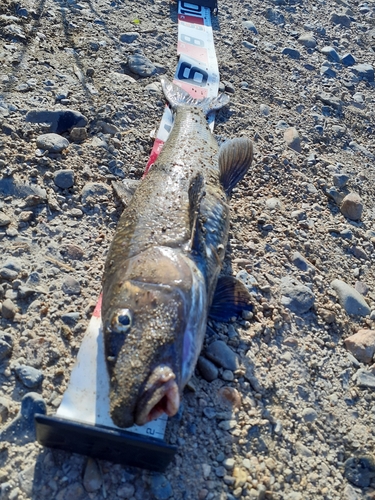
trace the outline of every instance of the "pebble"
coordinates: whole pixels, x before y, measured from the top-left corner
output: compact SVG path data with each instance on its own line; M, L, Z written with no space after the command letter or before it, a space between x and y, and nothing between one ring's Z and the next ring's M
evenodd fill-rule
M345 487L343 494L343 500L360 500L360 497L355 490L350 484L347 484Z
M198 363L197 364L199 371L202 376L206 381L210 382L217 379L219 374L218 368L210 361L202 356L201 355L198 359Z
M130 70L134 73L142 77L148 77L154 75L157 71L156 66L146 57L142 54L138 53L138 54L131 55L128 59L128 65Z
M79 295L81 292L81 287L79 281L73 277L69 276L64 279L64 280L61 287L63 292L68 295Z
M5 213L0 212L0 227L3 227L8 226L11 222L11 218L4 214Z
M29 392L22 398L20 411L13 421L10 422L0 433L0 440L7 441L11 443L18 443L22 444L35 441L35 428L34 415L37 413L42 414L46 414L46 404L41 396L34 392Z
M339 25L345 27L350 27L351 23L352 22L350 17L348 15L335 12L334 11L331 15L330 20L331 23Z
M298 41L300 44L307 48L315 48L317 44L316 40L313 35L309 32L308 32L299 36Z
M281 303L286 307L292 311L298 314L303 314L309 310L313 306L315 299L315 297L311 289L292 278L288 277L281 278L281 284L280 288L282 296Z
M344 173L339 173L341 174L334 174L333 177L333 182L336 187L340 189L344 188L347 184L350 178L349 175L348 175Z
M2 303L1 314L5 319L13 320L18 310L18 308L14 302L10 299L8 298Z
M117 490L117 496L120 498L129 499L133 498L135 491L135 487L131 484L122 484Z
M356 60L352 54L351 53L347 53L343 55L341 59L341 63L346 66L352 66L356 64Z
M295 60L300 59L300 53L298 50L291 47L285 47L281 50L281 54L284 55L285 55Z
M37 137L36 141L37 147L43 150L46 150L52 153L60 153L69 146L69 141L63 137L57 134L53 133L47 133L49 134L44 134Z
M284 139L288 147L298 152L301 152L301 143L299 134L296 128L294 127L288 127L284 132Z
M219 389L218 394L218 398L222 406L228 408L241 408L241 396L238 390L232 387L224 386Z
M352 287L343 281L338 279L332 280L331 286L337 293L340 303L347 313L352 315L367 316L370 314L371 310L365 300L363 296Z
M226 458L223 462L223 467L224 465L225 469L229 471L233 469L235 464L235 460L232 458Z
M134 42L135 41L139 38L139 33L137 32L125 32L127 33L122 33L119 38L120 42L129 44Z
M73 127L85 127L88 122L86 117L80 113L76 111L68 109L63 110L31 110L26 115L26 121L34 123L46 123L50 124L50 132L58 134L70 131Z
M375 462L372 456L368 455L361 456L357 456L351 457L346 460L344 464L344 475L348 481L356 486L363 488L365 488L369 486L373 478L375 478Z
M155 500L166 500L171 497L173 493L172 488L167 478L163 475L160 474L156 474L151 477L151 487Z
M264 104L260 104L260 113L264 116L269 116L270 112L270 107L268 105Z
M334 62L340 62L340 57L334 47L330 46L325 46L321 49L321 53L325 55L331 60Z
M0 331L0 361L7 358L11 355L13 347L13 340L11 335Z
M361 329L356 333L345 339L344 342L346 347L355 358L359 361L365 363L371 363L373 359L375 352L375 330Z
M84 254L84 250L80 247L76 245L72 244L66 244L68 245L64 245L60 250L60 253L65 257L72 260L79 260L83 258Z
M5 268L0 269L0 277L8 281L14 281L17 277L19 273L18 271L9 268L3 267Z
M244 20L246 21L242 21L242 25L245 29L254 33L255 34L259 33L253 22L249 20Z
M67 189L73 187L74 183L74 171L69 169L63 169L55 172L54 177L54 181L56 185L57 186L62 189Z
M41 383L43 379L43 373L39 370L33 367L25 365L20 365L15 368L16 375L24 385L28 388L32 389L38 387Z
M281 25L285 24L285 18L283 14L277 9L269 8L267 8L264 14L267 20L277 25Z
M368 64L358 64L357 65L353 65L350 69L360 78L369 82L374 82L374 69L372 65Z
M292 261L295 266L299 269L303 271L308 271L313 269L312 265L298 252L297 251L293 253L292 257Z
M360 197L357 193L349 193L343 200L340 209L342 214L346 217L352 220L356 221L361 219L363 210L363 205L362 201Z
M85 185L82 190L81 195L81 199L82 205L86 205L95 203L97 198L108 197L111 193L111 188L104 183L96 182L90 182Z
M86 140L88 136L86 128L82 127L74 127L71 131L69 135L69 138L71 142L77 143L81 143Z
M312 408L305 408L302 412L302 416L306 423L307 422L311 423L314 422L318 417L318 413Z
M87 492L92 493L100 489L103 481L101 473L99 467L97 463L93 458L89 457L85 469L83 479L83 486Z
M8 418L10 406L11 404L11 400L5 397L0 396L0 424L5 422Z
M353 245L352 251L353 255L358 259L368 260L369 258L365 250L361 247L355 245L354 247Z
M281 210L284 208L283 204L281 200L277 198L270 198L266 200L265 204L268 209L273 210Z
M246 41L246 40L242 42L242 44L246 49L254 51L255 49L256 51L257 46L253 44L248 41Z
M375 374L371 373L364 369L360 369L356 372L355 377L355 379L358 386L373 389L375 389Z
M225 342L218 340L210 344L206 349L206 356L212 361L218 365L226 369L234 371L239 368L239 361L237 356L232 350Z

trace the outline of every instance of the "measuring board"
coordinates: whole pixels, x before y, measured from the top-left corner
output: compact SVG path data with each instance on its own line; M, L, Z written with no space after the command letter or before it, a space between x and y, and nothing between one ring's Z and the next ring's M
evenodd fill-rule
M125 430L114 425L110 416L109 389L109 377L105 361L104 342L101 318L101 296L100 296L81 345L71 376L68 387L55 416L48 416L39 414L35 416L37 440L40 444L132 466L140 467L155 471L163 471L173 458L177 448L164 442L167 419L165 415L143 426L135 425ZM173 82L180 86L196 99L218 96L219 76L211 23L211 10L217 10L217 0L197 0L196 4L185 2L178 2L178 38L177 51L179 59ZM170 108L166 106L145 171L145 175L156 161L173 125L173 118ZM214 115L208 119L212 129L214 124Z

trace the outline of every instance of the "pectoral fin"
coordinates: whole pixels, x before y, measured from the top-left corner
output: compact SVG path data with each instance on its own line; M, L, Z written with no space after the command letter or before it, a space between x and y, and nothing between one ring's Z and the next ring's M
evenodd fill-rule
M120 199L125 208L128 204L138 186L141 181L137 180L127 179L122 182L113 181L112 184L114 190L116 194Z
M227 321L234 316L240 315L244 310L248 311L252 311L253 307L251 303L251 296L246 287L242 282L231 276L224 276L219 278L211 307L209 313L209 318L218 321Z
M219 158L220 180L228 196L239 181L241 181L250 167L253 159L253 145L251 140L247 138L236 138L225 142L221 147L219 153Z
M189 212L191 233L190 246L190 251L204 252L204 233L203 222L200 215L201 209L201 203L202 199L205 195L205 190L204 179L201 174L197 174L192 180L188 190L189 202Z

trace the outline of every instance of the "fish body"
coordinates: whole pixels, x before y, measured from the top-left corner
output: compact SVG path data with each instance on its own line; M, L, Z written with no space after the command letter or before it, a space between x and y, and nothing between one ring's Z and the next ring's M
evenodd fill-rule
M233 140L227 147L220 149L207 124L206 115L209 111L223 106L227 101L225 96L203 102L195 101L179 87L164 81L163 90L175 113L173 128L157 160L145 178L140 183L120 219L108 253L103 280L102 318L108 369L110 376L110 412L114 423L123 428L135 424L142 425L165 412L171 416L177 413L182 390L193 373L203 343L209 309L212 303L227 244L229 228L229 214L228 195L236 183L246 172L252 160L252 144L246 139Z

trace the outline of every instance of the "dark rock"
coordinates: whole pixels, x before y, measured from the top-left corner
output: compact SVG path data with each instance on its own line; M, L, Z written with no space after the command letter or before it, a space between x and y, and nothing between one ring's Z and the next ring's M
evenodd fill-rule
M286 307L294 312L298 314L302 314L306 312L313 306L315 299L313 292L308 287L289 277L286 277L281 279L281 295L282 293L281 303Z
M167 500L171 497L173 493L172 488L168 480L164 475L160 474L156 474L151 477L151 487L154 500Z
M64 281L62 285L62 290L65 294L70 295L79 295L81 292L80 283L74 278L70 276L68 276Z
M201 375L206 381L210 382L217 379L219 374L217 367L210 361L203 357L203 356L199 356L197 366Z
M293 59L300 59L300 53L298 50L291 47L284 47L281 52L282 55L286 55Z
M368 487L375 476L375 462L372 456L366 455L356 457L351 457L347 459L344 465L344 475L347 479L350 482L356 486L363 488Z
M206 356L212 361L218 365L226 369L234 371L239 368L239 364L238 357L226 343L222 341L215 341L207 347L206 352Z
M352 54L348 53L347 53L343 55L341 59L341 63L346 66L352 66L356 64L356 60Z
M126 43L129 44L135 41L139 38L139 33L137 32L127 32L120 35L119 39L122 43Z
M56 185L60 188L65 189L71 188L74 184L74 171L69 169L63 169L55 172L54 177L54 181Z
M372 65L368 64L359 64L352 66L350 69L360 78L364 80L366 80L370 82L374 82L374 69Z
M14 317L18 310L17 306L13 303L11 299L7 299L3 302L2 306L1 313L4 318L7 319L13 320Z
M43 149L41 150L46 150L52 153L60 153L69 146L69 141L63 137L57 134L53 133L49 133L38 136L36 141L38 148Z
M340 303L347 313L353 315L366 316L370 314L371 310L364 298L361 294L352 287L341 280L337 279L332 281L331 286L336 292L338 295Z
M50 124L50 132L59 134L70 131L74 127L85 127L88 122L85 116L76 111L66 109L64 110L56 110L52 111L48 110L33 110L28 112L26 116L26 121L34 123L46 123Z
M349 16L348 15L334 12L332 14L330 19L331 23L339 25L345 27L350 27L351 22L352 22Z
M336 50L331 46L326 46L321 49L321 53L322 53L328 57L331 60L335 62L340 62L340 57Z

